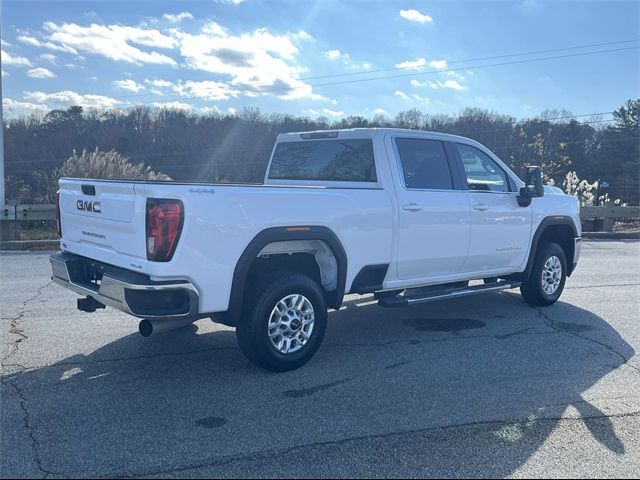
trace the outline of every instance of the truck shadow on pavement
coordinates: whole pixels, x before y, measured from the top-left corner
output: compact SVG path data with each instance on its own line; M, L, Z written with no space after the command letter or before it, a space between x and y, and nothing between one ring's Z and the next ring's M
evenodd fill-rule
M504 477L514 472L536 452L564 417L579 417L595 440L615 455L626 451L608 416L587 399L586 391L615 371L636 368L625 363L635 352L603 318L563 301L543 309L528 308L516 294L495 294L387 311L360 299L347 302L341 311L331 313L327 337L316 357L301 370L277 375L255 369L238 350L233 330L220 329L204 319L195 326L145 340L136 333L107 344L90 354L71 356L61 362L2 379L16 391L25 413L36 456L44 471L64 475L147 475L160 474L194 475L305 476L409 476ZM282 469L281 455L288 455L287 470Z

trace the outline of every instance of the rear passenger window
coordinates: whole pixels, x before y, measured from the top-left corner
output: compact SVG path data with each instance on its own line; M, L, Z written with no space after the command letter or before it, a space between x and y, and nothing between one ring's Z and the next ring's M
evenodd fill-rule
M372 142L372 139L337 139L335 140L309 140L278 143L272 161L269 174L269 179L292 180L364 182L377 182Z
M414 138L397 138L396 143L403 171L406 188L423 189L453 189L453 183L448 161L444 149L443 143L439 141Z

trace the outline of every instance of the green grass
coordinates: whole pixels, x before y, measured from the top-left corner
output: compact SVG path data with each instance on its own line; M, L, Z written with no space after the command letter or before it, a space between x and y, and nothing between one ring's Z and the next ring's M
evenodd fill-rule
M53 240L57 239L56 222L52 220L48 220L44 221L25 221L21 222L20 240Z

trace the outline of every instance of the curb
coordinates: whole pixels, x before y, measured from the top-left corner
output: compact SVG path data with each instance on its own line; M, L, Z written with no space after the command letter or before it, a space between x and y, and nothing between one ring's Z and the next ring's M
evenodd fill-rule
M0 241L0 251L17 251L30 250L34 251L43 250L58 250L60 246L60 240L29 240L27 241Z
M640 239L640 231L631 231L629 232L582 232L582 238L588 240L606 239L607 240L621 240Z

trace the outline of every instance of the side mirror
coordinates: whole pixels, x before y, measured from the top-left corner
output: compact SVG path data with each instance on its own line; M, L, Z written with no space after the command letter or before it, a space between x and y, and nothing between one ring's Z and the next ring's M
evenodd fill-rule
M544 196L544 189L542 171L541 167L533 166L527 166L527 173L525 182L525 186L521 187L517 198L520 206L525 207L530 205L532 198Z

